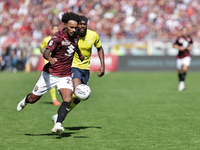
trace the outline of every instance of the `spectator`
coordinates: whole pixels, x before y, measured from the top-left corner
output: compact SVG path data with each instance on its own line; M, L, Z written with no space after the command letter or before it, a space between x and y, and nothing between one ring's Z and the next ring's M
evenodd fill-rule
M133 40L146 40L151 34L151 38L160 39L164 39L164 40L173 38L178 26L187 26L188 28L193 30L192 35L194 37L199 38L199 34L198 30L200 25L200 19L198 15L200 12L199 8L200 4L199 0L156 0L152 1L144 0L108 0L69 0L66 2L59 0L12 0L14 1L9 0L5 1L0 1L0 36L6 36L9 38L17 38L17 42L27 46L34 45L39 46L42 38L46 37L52 24L59 24L61 15L67 11L73 11L77 13L82 14L89 18L88 28L94 30L99 34L100 38L125 38L131 36Z
M6 66L4 59L3 61L3 57L4 56L0 55L0 71L3 71L5 68L5 64Z

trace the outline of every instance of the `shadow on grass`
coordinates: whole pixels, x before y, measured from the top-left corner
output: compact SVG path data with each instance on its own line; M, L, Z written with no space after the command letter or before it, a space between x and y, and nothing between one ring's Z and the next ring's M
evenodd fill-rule
M52 102L51 102L43 101L45 102L40 102L44 104L49 104L53 105Z
M60 139L66 137L71 137L73 133L74 134L78 133L76 132L64 132L64 133L60 135L56 135L51 133L39 134L25 134L23 135L30 136L56 136L56 139ZM89 126L82 126L78 127L65 127L65 129L74 131L78 131L78 130L91 128L102 129L101 127ZM89 138L86 136L74 136L74 138Z
M70 130L77 131L78 130L91 128L102 129L102 127L88 126L82 126L78 127L65 127L65 129Z
M56 139L60 139L64 137L71 137L71 135L77 133L75 132L64 132L64 133L60 135L56 135L51 133L41 134L24 134L27 136L56 136Z

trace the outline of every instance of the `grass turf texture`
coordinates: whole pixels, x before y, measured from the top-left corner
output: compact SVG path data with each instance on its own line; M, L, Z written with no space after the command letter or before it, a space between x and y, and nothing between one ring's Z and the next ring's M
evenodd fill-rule
M91 74L89 85L92 91L90 99L78 105L73 111L69 113L63 124L65 131L61 136L56 135L52 135L50 131L53 126L53 122L51 120L51 116L56 113L59 106L55 106L51 104L50 94L46 93L37 103L31 105L27 105L25 109L21 112L17 112L16 108L18 102L31 92L40 74L41 73L35 72L27 74L20 72L13 74L14 73L1 72L0 75L0 128L0 149L9 150L56 150L60 149L83 150L169 150L173 149L182 150L196 150L200 149L200 112L199 85L200 72L189 72L186 79L186 89L182 92L177 92L178 82L176 72L122 72L107 74L101 78L97 78L95 74ZM60 102L61 100L60 96L57 95Z

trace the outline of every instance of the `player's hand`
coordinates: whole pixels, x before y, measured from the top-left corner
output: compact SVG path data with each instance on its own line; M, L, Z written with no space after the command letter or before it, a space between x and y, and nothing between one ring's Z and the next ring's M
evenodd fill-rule
M82 62L85 58L83 55L80 55L79 58Z
M101 66L102 67L99 67L97 76L100 77L102 77L103 76L105 72L105 68Z
M50 63L50 64L54 65L57 61L57 58L48 57L50 58L48 59Z

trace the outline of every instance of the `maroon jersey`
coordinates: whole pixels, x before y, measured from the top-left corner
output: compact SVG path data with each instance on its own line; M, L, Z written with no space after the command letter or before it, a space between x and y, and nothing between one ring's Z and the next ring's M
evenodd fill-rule
M52 52L51 56L53 59L53 57L57 58L57 62L53 65L52 65L49 63L48 63L44 66L43 71L56 76L61 77L71 76L71 66L73 58L75 51L78 47L78 37L69 37L65 34L64 29L57 32L57 33L53 35L46 48L48 48Z
M193 41L191 37L189 36L184 37L186 36L180 36L180 38L179 36L173 44L175 45L182 46L185 48L183 51L181 51L179 50L177 57L178 58L183 58L187 56L190 56L190 51L189 53L188 46L189 48L190 44L193 44Z

